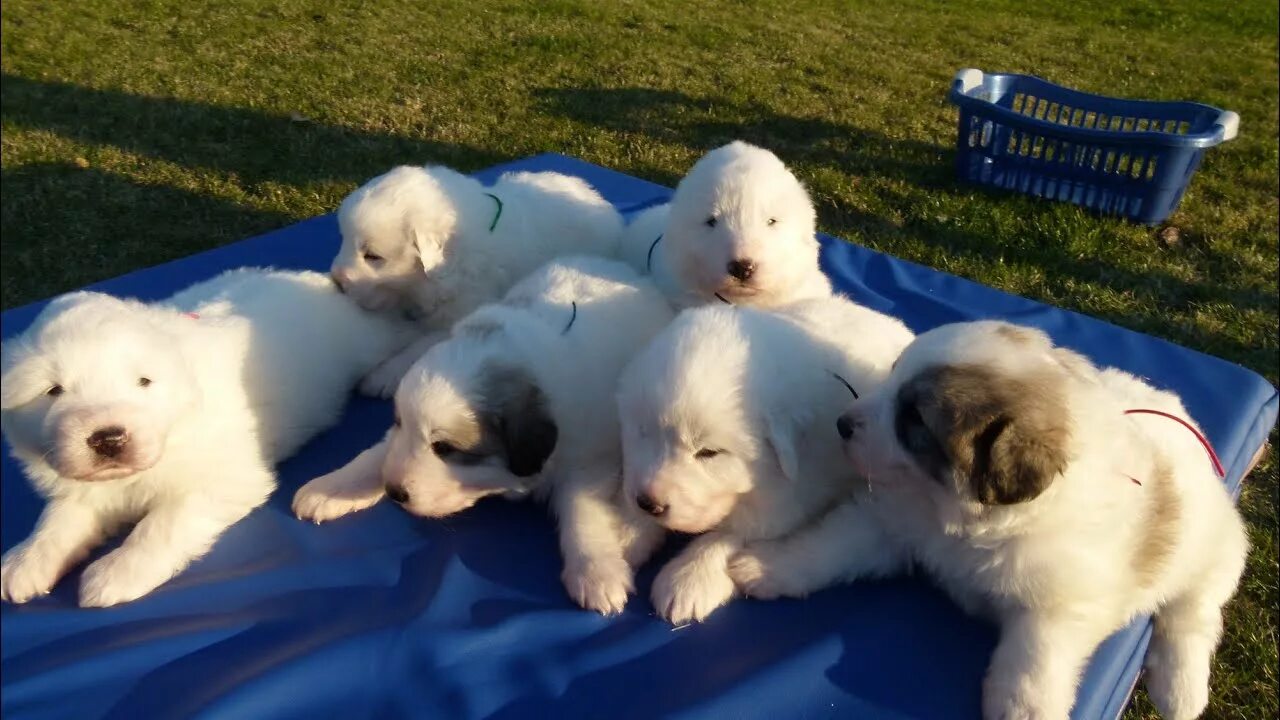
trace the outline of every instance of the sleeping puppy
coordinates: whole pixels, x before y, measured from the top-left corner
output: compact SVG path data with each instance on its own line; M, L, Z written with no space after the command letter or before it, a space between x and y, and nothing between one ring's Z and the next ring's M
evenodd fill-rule
M662 536L659 530L632 505L619 505L620 450L614 393L621 368L672 318L672 310L660 292L625 264L598 258L579 257L551 263L517 284L500 304L486 305L458 323L449 339L431 348L412 368L395 394L396 421L384 440L341 469L308 483L295 495L294 510L300 518L322 522L374 504L385 494L413 514L439 518L464 510L488 495L547 499L559 520L564 584L576 603L609 615L621 611L632 588L633 568Z
M1242 523L1200 439L1179 399L1116 369L1099 370L1080 355L1055 346L1043 332L995 321L943 326L921 336L904 353L886 384L859 401L838 423L850 459L870 480L874 502L844 506L807 532L784 542L754 546L733 560L734 577L754 596L799 595L834 582L893 572L915 560L967 611L991 616L1001 625L1001 635L982 692L985 718L1066 718L1072 708L1082 667L1103 639L1141 614L1155 613L1155 629L1146 661L1148 693L1166 718L1196 718L1207 704L1210 660L1221 631L1221 607L1234 594L1248 548Z
M497 300L520 279L552 259L571 254L614 256L622 227L620 215L589 185L580 179L553 172L507 172L489 187L443 166L401 167L375 178L348 195L337 212L343 242L330 270L335 281L362 306L370 310L402 312L418 319L426 335L371 375L361 389L388 398L409 366L429 347L443 338L454 323L483 304Z
M0 422L17 458L47 505L30 538L4 555L0 596L17 604L50 591L59 578L120 528L137 522L122 545L86 568L80 586L81 606L106 606L136 599L168 580L211 547L221 532L262 503L274 489L273 465L315 434L335 423L356 381L418 334L412 324L369 314L344 297L324 274L244 270L228 272L155 305L85 291L54 300L23 335L4 344Z
M805 298L830 296L831 284L818 265L819 246L815 236L816 215L812 202L800 182L772 152L738 141L706 153L679 183L670 203L649 209L634 218L623 234L623 256L636 268L651 275L677 308L713 303L774 307Z
M719 305L686 310L625 371L619 386L619 410L622 423L625 499L655 518L665 529L700 535L661 570L651 591L655 611L675 624L701 620L734 596L734 585L726 571L729 559L744 542L782 537L858 489L855 475L842 458L840 444L830 431L850 392L867 392L882 378L913 334L898 321L835 296L797 303L776 313Z

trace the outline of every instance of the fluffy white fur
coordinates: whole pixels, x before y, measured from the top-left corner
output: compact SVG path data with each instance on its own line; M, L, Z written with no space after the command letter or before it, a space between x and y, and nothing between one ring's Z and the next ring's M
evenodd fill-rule
M457 324L448 340L431 348L411 369L395 395L397 422L384 440L345 467L310 482L296 494L293 507L300 518L322 522L375 504L387 493L413 514L439 518L464 510L486 495L546 498L558 518L566 589L578 604L607 614L621 611L632 588L634 566L651 552L662 531L629 506L619 504L620 451L614 394L620 370L673 316L663 294L623 263L598 258L580 257L553 262L514 286L501 303L484 306Z
M496 301L519 280L547 262L572 253L614 257L623 225L619 214L590 185L580 179L553 172L506 172L490 187L443 166L401 166L369 181L345 199L337 212L343 242L330 270L335 280L366 309L405 312L418 319L427 335L373 373L362 386L367 393L389 397L408 367L431 345L445 337L450 326L483 304Z
M667 529L701 535L660 571L651 592L655 611L675 624L701 620L734 596L734 585L726 569L730 558L744 542L782 537L857 490L855 475L843 459L833 425L850 396L840 377L860 393L871 390L913 335L901 322L836 296L800 302L776 312L719 305L686 310L624 372L619 388L619 410L622 424L625 499L650 513Z
M1221 630L1221 608L1235 590L1248 548L1242 523L1202 446L1191 432L1167 418L1125 414L1126 409L1151 407L1190 420L1179 399L1116 369L1100 370L1075 353L1054 346L1042 332L994 321L945 326L918 337L880 390L856 403L846 417L849 457L871 480L873 502L845 505L810 530L785 541L754 546L733 560L732 574L752 595L798 595L837 581L897 571L913 560L927 571L967 610L995 617L1002 635L985 678L983 701L985 718L1068 718L1082 667L1102 640L1136 616L1155 612L1155 631L1146 660L1148 693L1165 717L1175 720L1197 717L1207 704L1210 661ZM963 460L929 469L930 443L947 448L953 437L944 427L953 422L984 428L969 441L990 459L991 472L964 471ZM972 371L998 379L986 393L912 394L913 383L939 369ZM982 501L975 495L1008 479L1010 469L1015 480L1003 488L1032 488L1027 497L1008 502ZM1031 396L990 401L1011 389Z
M53 301L23 336L4 344L1 416L6 437L38 492L49 501L30 538L3 556L0 596L17 604L48 592L62 575L127 523L137 523L121 546L86 568L80 586L81 606L107 606L139 598L166 581L210 548L222 531L264 501L274 488L272 465L335 421L357 380L415 336L413 325L368 314L341 294L324 274L246 270L229 272L154 305L84 291Z
M713 303L775 307L801 299L829 296L832 285L818 266L819 245L815 236L816 213L806 190L775 154L738 140L704 155L680 182L670 203L646 210L635 217L623 233L622 256L641 272L648 272L678 308ZM754 268L744 280L729 272L732 261L750 262Z

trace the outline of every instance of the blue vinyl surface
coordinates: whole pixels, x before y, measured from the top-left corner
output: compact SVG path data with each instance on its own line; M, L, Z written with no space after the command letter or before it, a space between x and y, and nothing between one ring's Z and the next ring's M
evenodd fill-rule
M823 591L804 601L734 601L703 624L676 630L652 615L647 596L657 562L646 567L625 613L610 620L576 608L562 591L553 523L542 507L492 500L445 522L416 519L388 504L321 526L299 522L288 511L292 494L304 481L339 466L382 434L391 417L388 404L356 398L340 426L318 438L279 468L280 489L268 503L226 533L209 555L141 601L106 610L80 610L75 604L78 569L44 599L0 609L0 713L9 720L115 718L415 717L432 718L652 717L721 718L978 718L981 680L995 640L995 628L967 617L920 578L867 583ZM1233 490L1277 418L1277 391L1257 375L1232 363L825 237L823 267L854 300L901 317L918 332L945 322L997 317L1044 328L1058 342L1180 393L1224 460ZM101 283L95 289L156 300L228 268L244 265L326 269L339 241L334 217L324 216L229 246ZM1139 671L1149 631L1145 620L1120 631L1100 648L1086 672L1074 718L1113 718L1121 711ZM487 183L505 169L556 170L585 177L625 213L662 201L670 190L560 155L542 155L478 173ZM0 538L6 551L28 535L41 507L4 446ZM38 304L2 313L0 330L6 338L23 330L39 310Z

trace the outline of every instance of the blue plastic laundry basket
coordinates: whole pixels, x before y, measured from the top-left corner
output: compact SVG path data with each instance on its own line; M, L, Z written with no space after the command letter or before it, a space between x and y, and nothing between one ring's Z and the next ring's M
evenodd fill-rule
M1158 224L1167 218L1177 206L1206 149L1237 136L1238 114L1193 102L1159 102L1119 99L1074 91L1031 76L1015 74L986 74L974 68L957 73L948 97L960 109L956 164L959 177L970 182L1073 203L1101 212L1121 215L1139 223Z

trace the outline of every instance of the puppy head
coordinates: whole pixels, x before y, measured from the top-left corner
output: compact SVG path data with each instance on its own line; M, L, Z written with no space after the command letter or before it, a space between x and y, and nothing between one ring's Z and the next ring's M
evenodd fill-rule
M685 311L628 366L620 380L618 402L622 430L624 497L670 529L692 533L708 531L723 522L762 483L782 482L794 472L796 460L789 425L772 416L754 393L745 391L760 380L753 376L743 310L718 306L706 306Z
M529 372L501 360L483 360L456 350L459 343L447 342L428 352L408 375L396 393L396 422L389 434L388 454L382 471L388 494L413 514L438 518L464 510L486 496L496 494L522 495L530 490L556 446L558 431L543 393Z
M669 243L672 266L686 288L708 299L717 293L734 304L774 305L786 300L787 294L802 276L817 265L818 246L815 237L815 212L810 198L800 182L772 152L740 142L734 142L712 151L699 160L681 181L673 197L664 242Z
M342 238L341 247L331 266L331 274L337 284L368 310L386 310L404 302L410 289L440 268L445 258L445 248L457 224L457 209L440 182L447 169L401 166L369 181L346 197L337 211Z
M174 423L195 401L193 378L173 339L156 320L155 311L141 304L96 293L77 293L52 302L23 336L5 344L3 351L3 375L0 410L5 433L18 456L39 472L50 472L69 480L92 481L129 477L158 463Z
M846 452L877 489L922 495L946 516L973 515L993 506L1014 506L1037 499L1068 468L1072 455L1073 426L1070 392L1089 362L1077 355L1054 347L1047 336L1039 331L996 321L948 325L923 334L904 351L887 382L877 391L857 402L841 419L838 429L846 442Z

